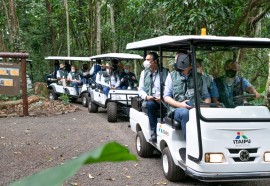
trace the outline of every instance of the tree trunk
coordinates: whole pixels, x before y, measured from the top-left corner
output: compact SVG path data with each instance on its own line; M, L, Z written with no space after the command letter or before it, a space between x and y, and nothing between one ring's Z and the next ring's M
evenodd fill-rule
M70 39L69 24L69 17L68 8L68 4L67 0L64 0L64 4L66 12L66 21L67 35L67 50L68 54L66 55L70 56Z
M5 52L7 51L6 45L5 45L2 32L1 31L0 29L0 51Z
M7 27L7 29L9 32L8 36L9 34L9 43L12 44L13 42L12 38L13 38L12 32L10 31L12 30L11 27L11 22L9 16L8 10L6 4L4 0L2 0L3 9L5 14L6 23Z
M51 17L52 13L52 8L51 4L49 0L45 0L46 8L47 11L48 25L50 25L50 37L51 53L53 55L57 55L56 42L56 32L53 25Z
M97 49L97 54L101 54L101 15L100 11L101 7L101 3L100 0L97 0L96 7L97 12L96 12L97 28L97 39L96 37L97 47L96 45Z
M116 50L116 37L115 28L114 13L114 8L112 4L110 6L110 10L111 24L111 29L113 37L112 40L112 52L116 52L117 48Z
M16 8L15 8L13 0L10 0L8 1L9 7L10 21L11 25L10 23L11 28L10 33L11 31L11 40L13 41L11 41L13 45L13 48L17 51L18 51L20 47L19 44L19 33L18 35L19 25L18 20L16 14Z

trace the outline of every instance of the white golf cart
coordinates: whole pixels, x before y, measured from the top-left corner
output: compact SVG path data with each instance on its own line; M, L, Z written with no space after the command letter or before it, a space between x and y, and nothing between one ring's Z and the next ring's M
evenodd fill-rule
M75 101L80 98L83 106L87 107L88 106L89 98L89 94L90 96L88 89L90 88L89 85L90 84L83 84L80 86L79 87L79 96L76 92L76 90L74 87L70 86L67 83L66 91L61 83L60 85L57 80L56 77L50 77L46 80L48 83L48 98L52 100L57 100L59 96L66 93L71 99L71 100ZM91 61L89 57L74 57L56 56L49 56L44 59L49 60L57 61L55 60L62 61L78 61L88 63Z
M270 114L268 108L263 104L263 100L250 100L255 95L245 95L234 97L235 101L235 107L231 108L227 108L219 104L203 104L199 102L197 79L197 69L193 68L194 89L195 107L189 110L189 120L186 126L186 141L184 138L181 129L181 125L170 117L163 117L162 108L157 126L157 143L153 143L149 141L151 134L148 117L146 114L139 109L138 104L134 104L130 110L130 122L131 128L136 134L136 147L138 155L142 157L151 157L155 148L162 153L162 159L163 171L166 178L171 181L179 181L184 180L187 175L199 180L208 182L223 181L239 181L263 179L270 178ZM214 66L221 69L223 68L222 64L227 60L233 58L241 64L241 67L246 67L245 71L241 71L241 76L250 79L255 72L249 72L251 66L264 65L268 70L268 56L270 45L270 39L261 38L226 37L210 36L188 36L163 36L127 44L126 49L134 50L159 51L161 68L162 68L163 52L166 51L166 55L173 51L172 58L178 50L186 50L189 54L191 60L192 66L196 66L196 58L204 59L206 66ZM265 74L262 72L256 74L257 81L265 87L267 76L267 69ZM165 105L161 103L161 108Z
M112 89L109 91L108 98L103 92L102 86L101 86L97 84L93 84L90 91L91 97L88 107L88 109L90 113L94 113L98 112L98 107L106 108L107 110L107 120L110 122L115 122L117 121L118 113L121 113L120 112L126 116L129 116L129 111L131 104L131 98L136 96L137 97L138 97L138 93L137 89L133 89L121 90L112 90ZM105 62L109 62L110 64L113 59L116 59L122 61L120 62L127 61L141 60L143 59L140 55L124 53L106 53L108 54L104 54L93 56L92 55L91 60L95 60L99 59ZM103 75L108 75L106 71L105 72L104 70Z

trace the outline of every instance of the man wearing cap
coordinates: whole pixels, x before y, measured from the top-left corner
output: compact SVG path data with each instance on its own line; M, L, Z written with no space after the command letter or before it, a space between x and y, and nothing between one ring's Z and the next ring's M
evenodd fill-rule
M215 102L222 102L226 107L230 108L234 108L236 105L233 100L233 97L241 95L245 92L252 94L254 94L256 98L260 98L260 94L252 86L247 79L238 76L237 73L239 70L239 65L234 61L230 59L226 61L224 65L225 75L216 79L215 80L219 93L219 98L215 98Z
M58 80L58 83L63 85L63 88L66 88L66 81L68 73L65 69L65 64L60 64L60 67L58 71L57 70L57 74L56 76Z
M169 112L173 118L175 120L181 123L182 131L184 139L186 139L186 124L189 119L189 109L193 108L194 98L194 89L192 72L192 68L189 55L187 54L181 53L176 56L175 70L168 74L165 83L165 88L163 97L165 102L169 104L170 111ZM198 73L197 78L198 76L198 84L199 96L202 102L209 103L211 102L210 96L206 86L203 84L204 82L201 75Z

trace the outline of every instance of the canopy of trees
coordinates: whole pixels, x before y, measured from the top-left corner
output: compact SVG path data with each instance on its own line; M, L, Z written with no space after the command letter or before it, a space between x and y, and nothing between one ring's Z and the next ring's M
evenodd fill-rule
M71 56L91 56L99 53L114 52L126 52L125 47L127 43L138 40L164 35L179 35L200 34L201 28L206 26L207 30L207 34L223 36L269 37L270 33L270 5L269 0L168 0L72 0L47 0L43 1L33 0L0 0L1 7L0 16L0 51L16 52L21 51L25 51L29 53L30 57L33 61L35 81L43 81L45 74L49 72L49 64L44 59L45 56L56 55L68 56L69 51ZM256 66L246 69L249 71L261 69L262 74L268 76L268 67L260 63ZM255 81L257 77L252 72L251 79ZM210 67L218 69L220 67Z

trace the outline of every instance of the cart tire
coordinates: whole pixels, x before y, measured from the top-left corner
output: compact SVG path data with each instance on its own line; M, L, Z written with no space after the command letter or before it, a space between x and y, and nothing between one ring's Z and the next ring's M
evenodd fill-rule
M83 93L81 100L82 98L82 104L84 107L88 107L89 102L89 98L88 93Z
M153 153L155 149L151 144L147 142L144 136L142 131L138 131L136 137L136 149L137 153L139 156L145 158L154 156L153 155Z
M57 100L58 98L58 97L53 89L49 89L48 92L48 99L51 100Z
M88 109L89 113L97 113L98 111L98 105L91 101L90 101L88 105Z
M108 122L116 122L117 120L117 103L113 102L108 102L107 105L107 118Z
M186 176L185 172L179 167L176 165L175 164L171 155L170 151L168 147L165 147L162 152L162 163L163 171L164 175L168 180L173 182L180 181L184 180Z

